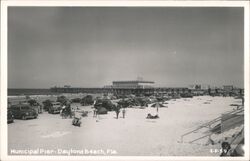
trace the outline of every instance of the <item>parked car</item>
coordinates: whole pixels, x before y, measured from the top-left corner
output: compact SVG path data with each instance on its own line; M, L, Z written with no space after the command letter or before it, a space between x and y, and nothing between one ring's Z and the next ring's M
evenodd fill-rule
M16 105L12 105L10 109L13 114L15 119L21 119L25 120L29 118L33 118L33 119L37 118L38 115L34 109L32 109L32 107L30 105L26 104L18 104Z
M48 113L55 114L59 114L61 109L62 109L62 106L60 102L52 102L52 105L49 107L48 112Z
M193 94L189 93L183 93L179 95L183 98L193 98Z
M11 110L9 109L8 108L7 115L7 123L13 123L14 121L14 116Z

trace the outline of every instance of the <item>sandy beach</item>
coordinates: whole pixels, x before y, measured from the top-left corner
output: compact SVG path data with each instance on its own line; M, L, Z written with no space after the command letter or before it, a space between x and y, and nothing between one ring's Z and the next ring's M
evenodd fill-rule
M121 112L119 119L115 119L115 112L110 112L106 115L100 115L99 118L94 118L91 106L81 106L78 104L72 104L73 108L77 106L81 109L89 112L87 117L83 117L81 127L76 127L71 125L71 119L63 119L58 115L53 115L46 112L40 113L38 119L26 120L17 120L13 123L8 125L8 148L9 152L14 149L35 149L39 148L57 150L57 149L94 150L104 150L105 152L97 155L139 156L216 156L220 155L209 151L214 148L220 148L220 145L210 145L206 146L202 145L185 143L179 143L180 137L184 133L197 127L202 124L211 120L221 115L222 113L233 110L232 103L240 104L242 102L231 97L219 97L201 96L192 98L184 98L168 101L167 107L160 108L158 113L161 118L153 120L145 119L148 113L156 112L156 108L148 107L146 109L132 108L126 109L126 117L122 118ZM117 153L112 154L106 153L109 148ZM68 155L56 152L51 155Z

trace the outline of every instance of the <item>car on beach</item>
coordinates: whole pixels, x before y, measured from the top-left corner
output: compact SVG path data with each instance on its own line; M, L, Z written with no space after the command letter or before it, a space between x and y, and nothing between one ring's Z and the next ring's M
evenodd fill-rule
M55 114L59 114L62 108L62 106L60 102L52 102L52 103L48 110L48 113Z
M183 93L179 95L183 98L193 98L193 94L189 93Z
M13 123L14 121L14 116L11 110L8 108L7 115L7 123Z
M13 114L15 119L21 119L25 120L31 118L36 119L38 115L36 112L30 105L26 104L15 104L17 105L12 105L10 108L10 110Z

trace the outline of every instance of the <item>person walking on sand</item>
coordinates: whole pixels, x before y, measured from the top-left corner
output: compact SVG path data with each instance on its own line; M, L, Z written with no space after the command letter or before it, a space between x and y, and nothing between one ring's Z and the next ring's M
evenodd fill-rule
M72 117L72 111L70 103L69 102L66 106L66 109L67 113L70 117L71 119Z
M120 105L115 106L115 110L114 108L116 115L116 119L118 119L120 111Z
M63 106L62 107L60 111L60 117L61 115L64 119L64 114L66 106L65 105Z
M125 114L126 112L124 107L122 111L123 117L124 118L125 118Z
M96 122L99 122L99 113L97 109L95 113L96 117Z
M158 115L159 107L160 106L158 102L156 104L156 111Z
M93 113L93 117L96 117L97 113L97 110L95 108L93 112L95 113Z

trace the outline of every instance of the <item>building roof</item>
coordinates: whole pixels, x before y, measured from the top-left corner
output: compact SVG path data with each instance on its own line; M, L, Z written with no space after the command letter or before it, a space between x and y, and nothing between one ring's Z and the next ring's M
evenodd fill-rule
M153 84L155 82L151 81L137 80L130 80L126 81L113 81L113 83L149 83Z

